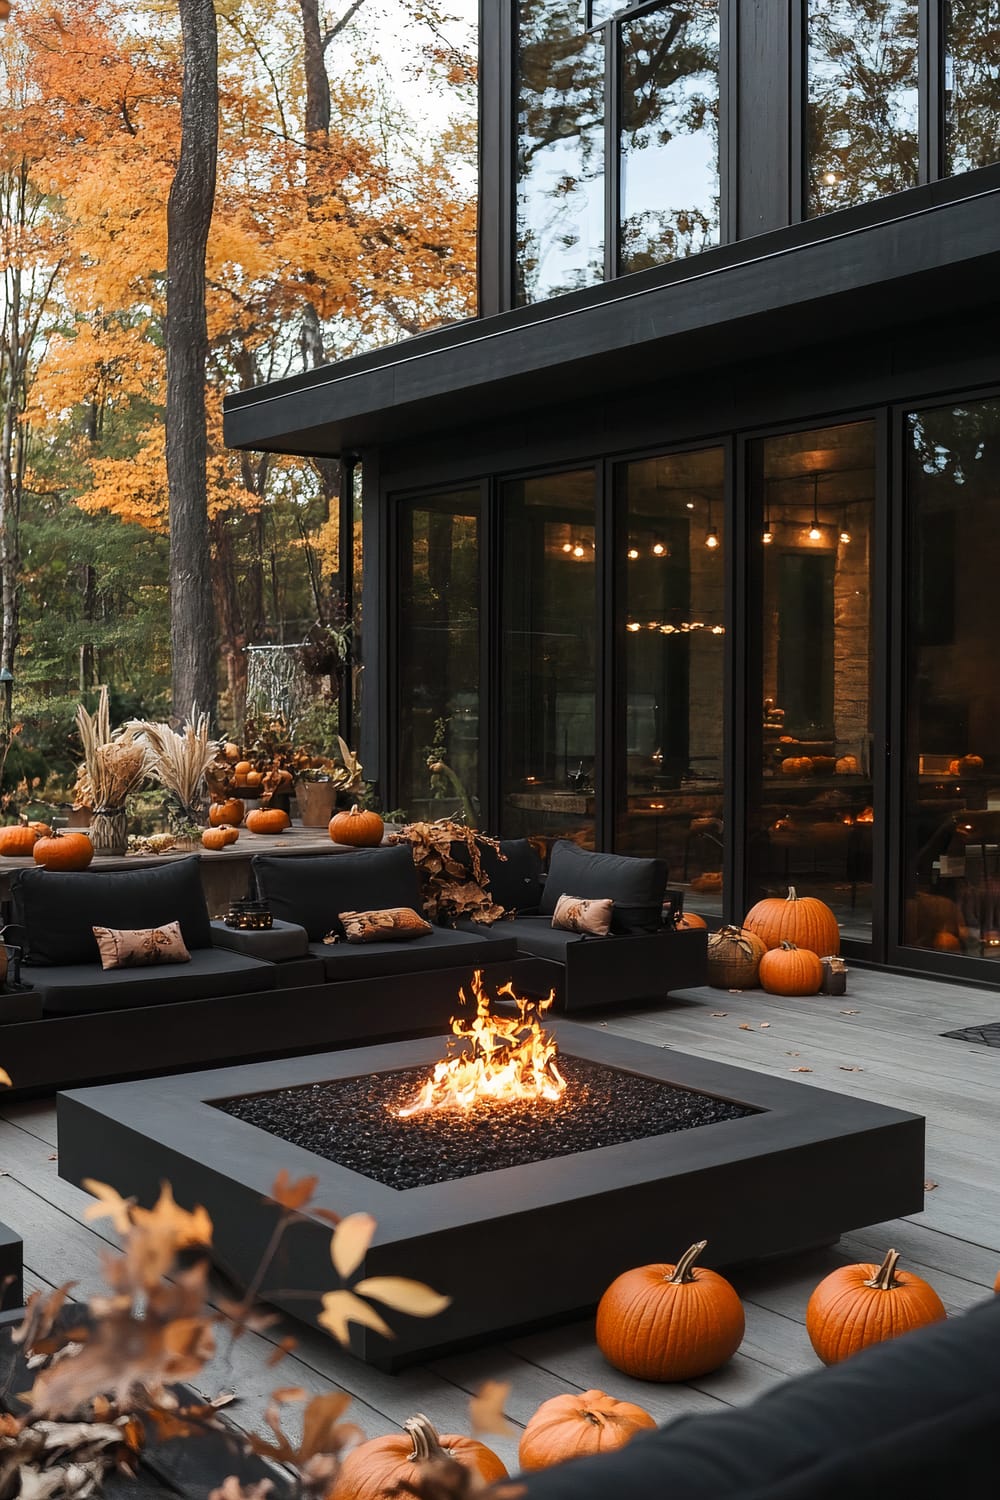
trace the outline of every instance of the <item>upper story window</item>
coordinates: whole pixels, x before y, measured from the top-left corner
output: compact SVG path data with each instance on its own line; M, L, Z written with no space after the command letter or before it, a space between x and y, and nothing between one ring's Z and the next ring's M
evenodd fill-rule
M1000 161L1000 0L944 0L944 171L947 176Z
M686 0L686 4L649 0L628 4L611 0L520 0L518 11L516 254L516 296L522 304L698 252L719 241L719 0ZM606 104L609 79L618 105L612 112Z

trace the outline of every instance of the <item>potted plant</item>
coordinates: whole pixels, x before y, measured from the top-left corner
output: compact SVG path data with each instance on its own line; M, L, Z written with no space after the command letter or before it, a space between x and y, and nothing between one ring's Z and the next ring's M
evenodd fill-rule
M299 768L295 788L295 795L302 823L307 827L326 827L338 806L358 797L363 788L362 768L357 756L338 734L337 741L340 757L339 763L325 757L315 757L310 765Z

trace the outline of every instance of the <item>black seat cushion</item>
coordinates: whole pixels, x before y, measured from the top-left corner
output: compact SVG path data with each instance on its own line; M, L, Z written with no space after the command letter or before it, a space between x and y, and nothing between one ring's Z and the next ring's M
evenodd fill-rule
M582 934L551 927L551 918L545 916L524 916L500 924L515 941L519 952L565 964L567 949L584 941L590 944L608 942L607 938L586 937Z
M557 840L552 847L548 871L539 911L551 917L562 894L587 899L611 898L614 902L611 931L621 933L656 932L661 924L661 913L668 872L667 862L661 860L586 851L568 840Z
M193 952L189 963L177 966L103 970L98 962L32 968L30 981L46 1015L60 1015L115 1010L274 989L278 972L275 965L224 949L211 947Z
M195 855L161 866L124 871L59 873L38 869L18 870L11 879L14 919L25 931L26 965L99 965L99 954L92 927L109 926L119 930L145 929L179 921L185 944L190 951L212 948L211 922L200 878L200 861Z
M345 931L337 916L340 912L406 907L422 911L419 881L409 845L352 851L348 853L297 858L257 855L252 862L258 889L276 918L305 927L311 943L317 943L333 931L342 939Z
M360 945L341 941L334 944L310 944L310 952L324 960L327 980L353 980L428 971L445 968L463 968L470 976L473 970L484 965L516 959L518 949L512 936L506 944L478 937L470 933L435 928L432 932L407 943L391 942L372 942Z

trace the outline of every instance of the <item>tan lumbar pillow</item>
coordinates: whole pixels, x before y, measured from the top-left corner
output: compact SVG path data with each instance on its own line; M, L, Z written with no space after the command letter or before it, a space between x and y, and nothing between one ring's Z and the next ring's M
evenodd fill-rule
M358 912L351 911L338 913L338 917L344 928L347 941L351 943L362 943L376 941L408 940L430 933L433 927L412 908L392 908Z
M606 936L610 929L614 903L612 899L586 899L564 894L558 898L551 922L553 928L591 935Z
M117 930L104 927L93 927L104 970L165 964L176 964L190 962L190 954L184 942L179 922L173 922L156 928L135 930Z

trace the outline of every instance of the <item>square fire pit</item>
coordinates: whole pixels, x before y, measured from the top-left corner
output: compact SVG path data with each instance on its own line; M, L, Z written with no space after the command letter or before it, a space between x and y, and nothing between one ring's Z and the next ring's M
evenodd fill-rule
M446 1312L428 1321L391 1313L394 1340L352 1325L352 1351L386 1370L497 1336L579 1316L593 1307L612 1278L629 1266L675 1258L696 1238L709 1240L703 1263L719 1267L830 1243L850 1229L919 1211L923 1207L924 1120L894 1109L561 1022L552 1027L566 1064L594 1065L703 1096L707 1111L732 1117L625 1140L635 1122L608 1119L614 1143L499 1167L418 1186L397 1188L355 1169L365 1155L334 1117L326 1150L353 1162L353 1167L306 1149L227 1111L253 1112L274 1091L303 1090L312 1110L327 1097L322 1085L432 1067L442 1056L442 1038L434 1037L62 1093L58 1099L60 1175L76 1183L93 1176L146 1204L155 1200L162 1180L171 1181L178 1202L204 1204L214 1220L216 1260L241 1284L249 1283L268 1239L276 1210L263 1201L279 1170L320 1179L315 1202L340 1213L370 1211L379 1225L359 1276L402 1275L422 1280L453 1298ZM334 1286L327 1222L308 1216L289 1232L261 1295L297 1318L315 1323L320 1293ZM629 1093L611 1074L612 1097ZM314 1300L284 1293L317 1292Z

